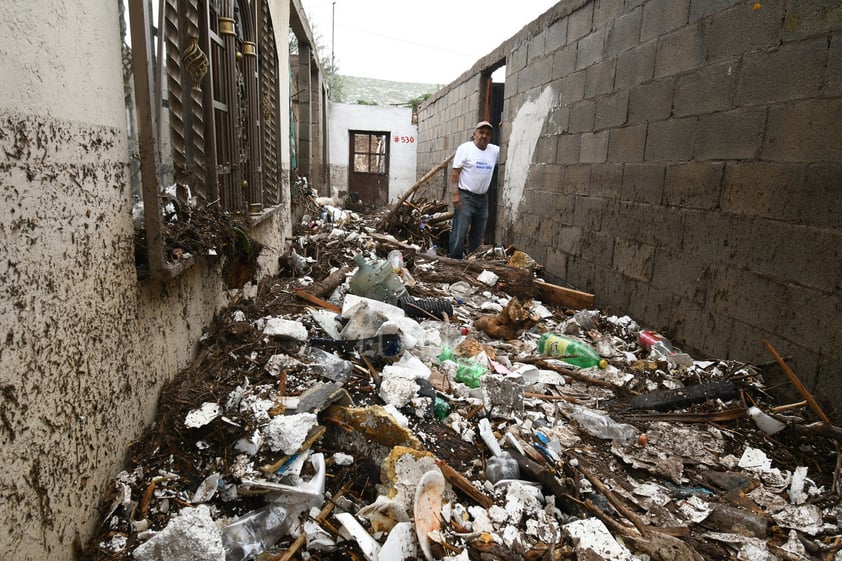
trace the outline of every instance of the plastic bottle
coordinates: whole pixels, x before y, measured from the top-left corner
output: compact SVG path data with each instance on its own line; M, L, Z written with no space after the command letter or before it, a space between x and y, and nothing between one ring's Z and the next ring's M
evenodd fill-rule
M639 436L639 431L632 425L618 422L598 411L574 404L563 404L562 409L569 418L575 421L588 433L602 439L618 441L625 444L637 441Z
M436 256L437 254L437 245L434 244L429 248L425 251L428 256Z
M388 303L393 305L397 303L398 299L406 295L406 289L401 280L395 273L389 261L380 261L373 265L368 262L362 254L355 255L355 261L359 269L349 281L349 289L352 294Z
M595 366L602 368L607 367L607 361L599 356L596 350L585 343L576 339L550 333L545 333L539 338L538 347L539 352L547 356L558 358L570 364L584 368Z
M227 526L222 531L222 540L226 555L226 561L241 561L248 558L252 558L265 551L274 545L285 535L291 524L286 509L279 504L272 503L262 508L243 515Z
M650 355L656 359L666 360L672 364L682 366L688 366L692 365L693 361L692 357L675 348L670 341L658 332L651 330L641 330L638 335L639 342L643 348L649 351Z
M457 364L457 371L454 380L463 383L471 388L479 388L481 385L481 377L488 372L487 368L478 362L462 358L456 357L452 349L445 346L437 357L440 362L448 360Z

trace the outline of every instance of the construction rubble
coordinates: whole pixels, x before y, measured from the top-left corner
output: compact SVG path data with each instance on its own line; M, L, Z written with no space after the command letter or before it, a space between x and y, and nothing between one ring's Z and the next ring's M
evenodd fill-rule
M278 275L231 292L231 302L204 335L193 364L162 390L157 421L130 447L127 464L103 505L99 532L86 548L84 559L149 561L336 560L394 561L411 560L803 560L842 561L839 439L842 434L801 385L805 400L780 404L765 385L764 371L787 366L775 353L763 366L689 355L632 318L599 311L592 295L541 280L542 266L517 248L483 247L465 260L450 260L436 250L447 236L439 205L380 216L329 204L318 204L305 214ZM387 281L363 281L362 270L387 276Z

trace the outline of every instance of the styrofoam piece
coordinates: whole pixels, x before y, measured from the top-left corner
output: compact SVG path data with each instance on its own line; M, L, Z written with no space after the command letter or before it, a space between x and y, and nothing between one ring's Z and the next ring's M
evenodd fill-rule
M618 543L603 522L596 518L588 518L571 522L563 526L564 533L573 541L578 558L583 558L587 551L593 552L590 556L608 561L631 561L635 559L626 547Z
M805 482L808 469L806 466L798 466L795 470L792 476L789 492L790 502L796 505L802 504L807 501L807 496L804 490Z
M319 422L315 414L306 412L293 415L279 415L272 418L262 431L264 438L273 452L281 451L285 454L290 455L296 453L307 438L310 430Z
M171 518L165 528L137 547L133 552L133 558L138 561L225 561L225 552L223 547L221 531L214 522L207 505L200 505L195 508L184 508L175 516Z
M411 522L399 522L391 530L380 552L379 561L401 561L417 558L417 550L413 533L413 526Z
M209 476L199 485L190 502L194 504L204 503L212 499L217 490L220 477L220 473L216 472Z
M334 515L350 536L356 541L359 546L361 551L368 561L379 561L380 558L381 546L366 530L356 519L353 514L345 512L339 512Z
M267 336L282 337L287 337L299 341L304 341L309 337L306 329L300 321L283 319L285 318L272 317L267 320L262 333Z
M355 312L357 306L365 305L371 310L382 315L386 320L399 318L406 316L404 310L396 306L372 299L348 293L344 297L342 309L342 316L349 319Z
M480 282L489 286L494 286L499 279L498 275L488 270L484 270L478 275L477 280Z
M497 440L494 436L489 422L487 418L481 418L478 424L479 433L481 437L494 456L501 456L502 450Z
M761 430L768 435L773 435L786 428L786 424L770 416L754 405L747 410L747 413Z
M208 424L221 415L221 408L218 403L210 402L204 402L200 408L189 411L185 418L185 426L189 428L199 428Z

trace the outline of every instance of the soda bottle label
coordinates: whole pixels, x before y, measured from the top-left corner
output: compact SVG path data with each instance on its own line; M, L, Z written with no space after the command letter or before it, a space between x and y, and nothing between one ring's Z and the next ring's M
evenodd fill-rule
M657 342L664 341L664 337L654 331L644 330L639 332L639 341L642 346L648 350Z

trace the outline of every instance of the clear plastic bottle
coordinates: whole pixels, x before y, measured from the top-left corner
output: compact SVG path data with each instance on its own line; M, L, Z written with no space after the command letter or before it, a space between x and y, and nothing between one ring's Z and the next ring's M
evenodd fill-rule
M624 444L628 444L637 440L640 432L632 425L618 422L601 412L573 404L565 404L560 407L570 419L575 421L588 433L601 439L614 440Z
M545 332L540 338L538 344L538 348L539 352L547 356L558 358L570 364L584 368L595 366L602 368L607 367L607 361L601 357L594 348L583 342L572 338Z
M246 514L238 518L222 530L222 540L226 555L226 561L240 561L254 557L273 546L285 535L291 524L287 510L279 504L271 503L259 509Z
M354 259L359 268L349 281L350 293L394 305L397 303L398 299L406 295L406 289L400 278L396 275L390 262L386 260L371 265L362 254L357 254Z

